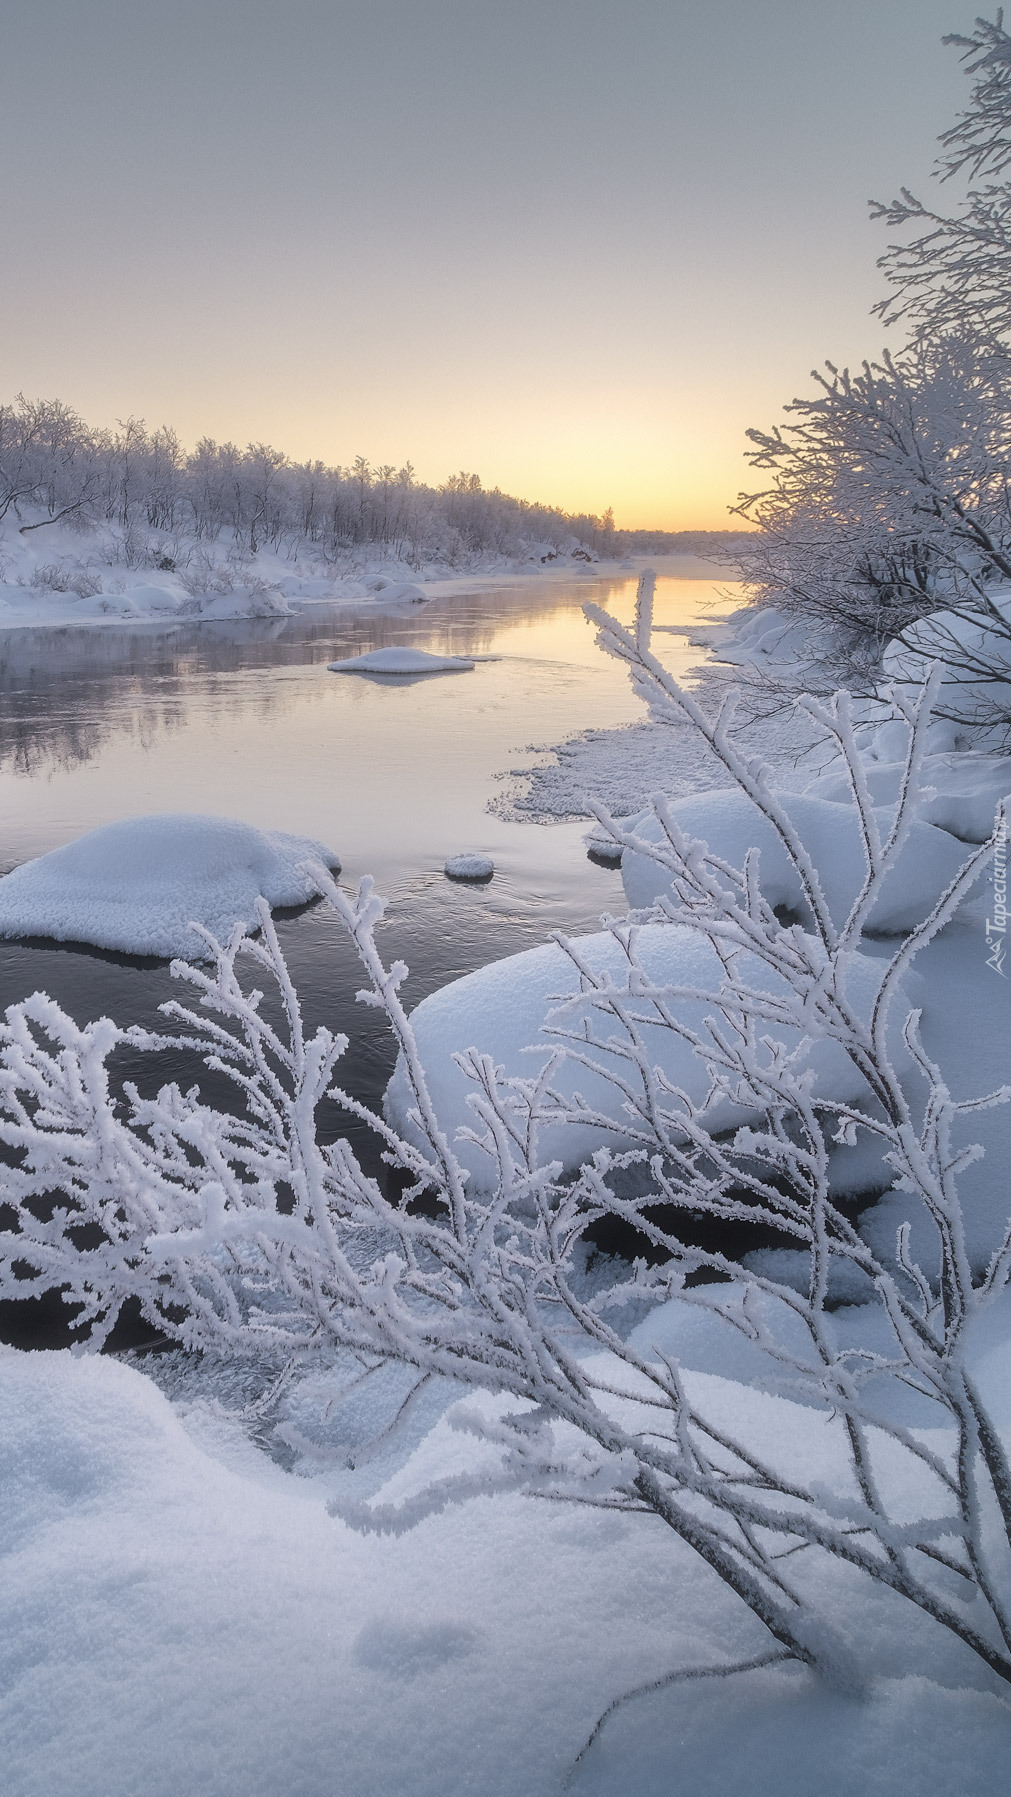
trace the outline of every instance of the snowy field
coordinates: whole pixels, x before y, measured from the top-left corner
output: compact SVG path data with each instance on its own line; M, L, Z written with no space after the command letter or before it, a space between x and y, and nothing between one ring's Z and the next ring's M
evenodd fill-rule
M402 1533L363 1533L346 1520L353 1502L406 1506L433 1481L457 1475L489 1483L501 1397L432 1392L404 1435L367 1454L331 1425L326 1370L296 1378L270 1420L227 1364L4 1351L0 1392L6 1567L3 1589L5 1790L15 1797L212 1797L400 1797L550 1797L565 1790L619 1797L806 1797L813 1789L827 1797L974 1797L997 1788L1011 1747L1008 1687L962 1644L900 1597L825 1557L798 1574L805 1593L860 1659L861 1691L776 1658L777 1644L738 1597L656 1517L491 1491L431 1512ZM533 777L530 810L585 815L589 796L623 814L625 900L647 911L670 883L649 850L663 835L647 795L666 792L673 821L735 867L765 828L704 744L687 759L688 724L661 731L654 722L586 738ZM780 1365L708 1311L675 1299L629 1321L632 1353L678 1360L691 1399L817 1492L841 1493L848 1477L840 1424L785 1388ZM990 742L940 725L927 742L926 801L881 892L848 989L857 1013L870 1011L886 961L925 917L966 855L990 836L1009 764ZM922 1011L924 1048L946 1068L957 1101L1011 1079L1004 973L988 961L995 891L991 869L923 951L903 991ZM546 945L481 970L424 1000L415 1029L442 1127L450 1134L468 1119L452 1049L473 1042L521 1078L558 994L575 990L562 950ZM854 900L858 840L844 776L819 730L793 714L749 724L744 741L777 761L786 803L838 927ZM1007 1227L1008 1109L959 1119L986 1154L965 1170L966 1252L978 1272ZM907 1210L876 1155L841 1128L830 1171L876 1252L887 1257ZM250 831L225 857L235 917L243 917L250 869L272 903L289 903L299 842ZM1007 1294L974 1323L966 1360L996 1426L1010 1438ZM857 732L870 803L886 837L903 783L895 730L870 719ZM654 984L705 987L713 976L698 948L651 914L640 953ZM839 1351L888 1356L880 1314L858 1282L837 1292L826 1325ZM769 902L803 922L804 892L772 839L762 844ZM951 1454L952 1433L914 1396L890 1418L932 1453ZM49 931L59 883L41 861L0 883L0 898L37 886L35 927ZM860 1086L821 1041L811 1073L842 1105L858 1103ZM579 938L585 968L621 981L622 958L608 934ZM593 1144L571 1119L544 1148L571 1169ZM740 627L720 647L747 674L762 658ZM401 1067L389 1092L389 1114L409 1137L411 1103ZM663 1076L688 1089L702 1070L680 1042ZM771 1249L755 1265L791 1289L791 1250ZM889 1461L898 1515L912 1515L920 1498ZM462 1433L460 1411L477 1407L488 1432ZM618 1376L602 1352L583 1361L604 1380ZM465 1145L459 1151L480 1186L480 1153ZM732 1106L709 1117L718 1131L738 1122ZM891 1048L902 1081L915 1077L896 1042ZM584 1096L601 1109L609 1094L583 1081ZM635 1413L638 1387L615 1414ZM203 915L222 928L222 904ZM612 1115L611 1146L626 1122Z

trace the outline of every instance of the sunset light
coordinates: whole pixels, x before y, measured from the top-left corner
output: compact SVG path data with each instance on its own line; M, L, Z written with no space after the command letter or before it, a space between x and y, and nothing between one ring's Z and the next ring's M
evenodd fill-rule
M1002 1797L1011 1754L1011 11L964 0L7 0L0 61L0 1797Z

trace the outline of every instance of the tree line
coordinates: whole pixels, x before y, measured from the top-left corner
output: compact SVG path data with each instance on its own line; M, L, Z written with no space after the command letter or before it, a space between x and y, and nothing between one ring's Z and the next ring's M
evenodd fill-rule
M620 531L612 514L573 513L485 488L478 474L460 471L435 488L417 480L413 466L372 465L361 455L344 468L315 460L297 462L268 444L252 442L244 448L203 438L188 452L170 426L149 429L142 419L130 418L113 430L92 428L60 400L30 400L21 394L0 408L0 520L14 520L22 535L61 522L84 530L105 526L119 532L126 562L172 561L183 539L209 544L226 535L250 555L266 547L293 555L307 551L323 562L334 562L364 545L377 546L413 565L434 561L456 562L481 552L515 557L538 545L548 555L579 549L603 557L681 548L696 551L712 533Z

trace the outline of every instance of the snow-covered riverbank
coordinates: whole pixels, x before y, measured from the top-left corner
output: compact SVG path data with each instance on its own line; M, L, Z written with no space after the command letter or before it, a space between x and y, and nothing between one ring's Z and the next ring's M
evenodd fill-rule
M225 1368L6 1353L0 1390L8 1562L3 1600L6 1682L0 1705L12 1796L150 1797L402 1797L559 1797L564 1789L605 1797L658 1797L672 1790L767 1797L987 1797L1011 1747L1011 1714L1000 1684L952 1638L889 1591L861 1588L851 1568L821 1564L804 1588L861 1651L869 1688L860 1700L797 1665L765 1664L724 1676L728 1666L767 1658L770 1639L744 1605L656 1518L488 1494L433 1515L401 1536L361 1536L326 1511L332 1497L401 1503L436 1478L487 1471L495 1449L462 1430L447 1397L419 1410L405 1444L361 1450L376 1422L364 1406L337 1422L326 1365L288 1393L271 1459L258 1413L222 1415L218 1398L256 1395ZM830 1424L820 1431L755 1345L691 1302L672 1301L638 1324L635 1351L680 1361L689 1396L791 1463L793 1477L838 1495L844 1483ZM987 962L985 889L920 957L924 1038L961 1100L1009 1077L1001 971ZM971 843L983 841L1002 790L1002 757L938 747L926 769L934 791L902 872L899 912L866 957L869 978ZM510 1053L536 1032L566 970L555 954L532 999L517 958L474 976L467 1029L496 1055L507 1023ZM641 726L599 735L601 773L635 810L651 787L681 793L688 727ZM964 1120L988 1151L964 1176L973 1264L983 1264L1006 1209L1007 1109ZM839 770L815 763L802 770L829 904L839 910L853 894L846 788ZM881 1160L841 1138L833 1154L863 1229L887 1257L906 1212L902 1192L882 1192ZM1007 1300L985 1316L967 1362L999 1428L1007 1429ZM675 815L735 864L753 841L739 804L693 802ZM846 1292L830 1314L831 1338L858 1357L890 1352L877 1310ZM882 820L896 800L899 763L887 729L866 734L864 768ZM655 897L657 866L628 854L623 872L631 903ZM792 787L800 742L755 737ZM614 1715L578 1765L576 1758L608 1704L638 1686L643 1693ZM634 736L673 739L659 760L625 755ZM688 765L698 786L712 785L719 767L708 750ZM917 1412L909 1424L939 1454L951 1443ZM765 1252L762 1275L795 1280L795 1270ZM497 1401L477 1395L466 1407L494 1417ZM777 867L776 902L796 904ZM428 1007L453 1006L450 985Z
M83 530L71 520L49 525L41 514L25 530L11 513L0 525L0 629L66 624L110 625L119 622L214 621L291 616L306 608L358 605L409 606L434 598L490 590L530 579L557 580L584 574L589 580L630 570L633 562L601 561L573 536L561 545L537 541L506 553L459 550L451 560L432 554L407 561L388 544L366 542L328 559L306 542L299 548L250 547L227 528L211 540L175 533L170 540L101 526ZM677 553L660 558L659 567L687 578L711 576L723 570L695 554Z
M763 1629L663 1525L511 1497L475 1499L398 1538L360 1536L326 1514L327 1478L293 1478L249 1444L242 1431L192 1395L172 1408L144 1373L109 1361L0 1352L0 1435L4 1457L3 1689L0 1700L6 1797L361 1797L645 1797L746 1797L993 1797L1011 1742L1008 1705L968 1673L964 1654L884 1595L875 1601L872 1625L880 1677L864 1702L831 1690L804 1669L779 1666L653 1690L616 1715L575 1772L572 1765L600 1715L619 1692L661 1681L678 1666L714 1668L767 1651ZM399 1484L472 1466L476 1450L444 1421L426 1437ZM855 1601L843 1575L830 1595L843 1627ZM790 1407L765 1399L760 1419L767 1430L783 1425ZM707 1379L738 1406L748 1389L710 1373Z
M126 621L198 621L289 616L307 606L387 605L408 606L454 591L482 590L518 579L595 571L597 561L574 544L575 554L540 544L519 556L461 555L455 567L438 560L408 564L380 544L366 545L336 562L306 553L294 557L267 547L253 552L239 547L226 531L216 542L172 541L173 554L125 556L120 533L81 532L61 524L26 537L9 525L0 532L0 628L42 626L54 623L106 625Z

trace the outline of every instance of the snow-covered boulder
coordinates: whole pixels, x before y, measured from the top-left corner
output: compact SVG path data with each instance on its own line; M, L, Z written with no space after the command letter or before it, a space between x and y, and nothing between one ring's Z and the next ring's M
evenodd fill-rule
M328 664L329 671L347 674L368 674L390 676L411 676L473 670L475 663L469 658L438 655L407 646L390 646Z
M449 858L445 863L444 872L448 878L460 881L476 881L481 882L489 880L494 874L494 861L490 856L480 853L464 853Z
M423 589L417 583L380 575L368 580L368 590L385 603L423 603L427 596Z
M965 843L983 843L992 834L998 809L1011 795L1011 757L967 752L928 755L921 766L921 784L931 795L924 798L921 814L923 820L940 828ZM905 768L904 761L869 760L865 763L865 777L875 806L887 806L897 804ZM849 782L844 774L829 771L810 782L805 789L807 794L843 804L852 797Z
M179 606L180 614L197 621L232 620L242 618L274 618L292 615L294 609L277 586L263 582L255 582L247 585L238 585L226 591L213 591L196 594Z
M690 795L671 804L671 815L686 834L707 843L712 854L740 869L750 848L760 851L759 881L768 902L804 914L803 891L796 871L776 831L749 797L736 787ZM965 845L934 825L917 820L871 914L868 927L877 934L904 934L921 922L966 859ZM862 884L865 865L856 807L806 793L781 795L786 809L815 866L828 906L837 924L842 924ZM671 873L647 855L626 848L622 857L622 877L628 904L635 909L648 907L670 889ZM657 844L665 838L659 822L652 810L629 822L640 836ZM884 809L878 814L883 836L891 819Z
M473 1046L503 1066L507 1075L532 1078L559 1044L550 1031L551 1014L563 998L575 998L562 1023L567 1030L580 1030L586 1020L607 1038L619 1031L616 1021L579 996L580 979L572 960L557 943L549 943L490 964L447 985L420 1002L411 1021L440 1124L451 1140L459 1127L474 1124L467 1098L473 1087L452 1057ZM660 985L719 991L724 969L710 943L684 926L643 925L637 937L639 959L649 979ZM628 1145L622 1095L606 1076L609 1072L629 1078L629 1063L608 1050L593 1051L593 1060L604 1071L594 1072L572 1061L561 1067L552 1083L566 1098L578 1093L612 1123L608 1146ZM687 1091L701 1105L710 1083L703 1063L677 1034L658 1023L645 1022L641 1031L651 1058L674 1086ZM559 1159L569 1170L577 1166L604 1141L599 1124L561 1124L541 1131L540 1160ZM816 1072L818 1087L841 1098L857 1098L863 1090L859 1074L835 1044L815 1042L805 1063ZM629 965L613 933L606 931L576 939L579 954L596 975L607 973L617 990L629 992ZM420 1145L421 1137L410 1116L413 1099L402 1056L385 1094L388 1119L408 1139ZM878 988L885 963L854 955L847 988L855 1009L867 1013ZM476 1144L455 1143L455 1151L479 1187L495 1176L489 1157ZM726 1129L755 1116L720 1099L706 1115L712 1129ZM702 999L677 999L678 1018L700 1032L714 1006ZM771 974L755 962L749 973L767 991L774 985ZM800 1037L785 1030L781 1038L794 1046Z
M214 816L181 813L144 816L111 823L22 866L0 879L0 937L42 936L136 954L200 959L204 947L190 926L197 922L224 940L237 921L256 928L255 900L262 895L272 907L297 905L313 898L315 890L301 864L313 860L339 871L339 857L316 840L280 832L265 832L242 822Z

